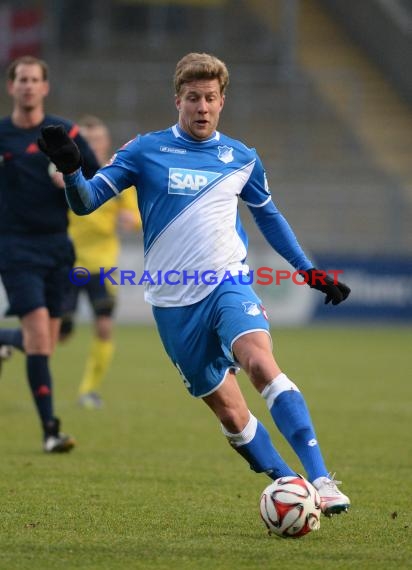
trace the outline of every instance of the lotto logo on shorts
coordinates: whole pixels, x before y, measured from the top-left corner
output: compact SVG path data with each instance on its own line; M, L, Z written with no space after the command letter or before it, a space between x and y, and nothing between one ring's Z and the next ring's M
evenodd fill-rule
M257 315L261 314L261 311L256 303L252 302L242 302L243 307L246 314L253 316L257 316Z
M190 195L194 196L211 183L218 178L221 174L215 172L176 168L169 168L169 179L168 192L169 194Z

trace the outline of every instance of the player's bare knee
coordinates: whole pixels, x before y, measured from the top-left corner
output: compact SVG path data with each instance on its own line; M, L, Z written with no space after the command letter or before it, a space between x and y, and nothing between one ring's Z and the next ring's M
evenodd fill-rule
M40 330L38 334L33 334L29 333L24 335L23 345L25 350L26 354L40 354L49 355L51 351L51 342L50 335L46 331L42 332Z

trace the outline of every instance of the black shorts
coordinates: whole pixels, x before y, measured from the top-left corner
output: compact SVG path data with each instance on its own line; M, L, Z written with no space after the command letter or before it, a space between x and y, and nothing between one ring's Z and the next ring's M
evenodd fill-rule
M63 304L63 314L66 316L74 314L77 307L79 295L82 291L86 294L91 305L93 312L96 317L101 316L112 316L115 308L116 298L114 294L109 290L105 284L100 282L100 274L91 274L90 279L87 283L78 286L73 284L69 281Z
M7 315L15 315L22 317L35 309L43 307L47 308L52 319L62 316L62 306L69 272L74 262L74 250L71 242L67 235L63 234L41 235L14 235L0 236L0 247L2 251L0 262L0 272L4 287L7 294L9 305Z

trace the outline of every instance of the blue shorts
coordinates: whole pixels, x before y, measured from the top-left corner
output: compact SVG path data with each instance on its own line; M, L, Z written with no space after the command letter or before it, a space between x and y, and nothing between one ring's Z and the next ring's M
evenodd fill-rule
M249 285L235 284L225 280L203 300L195 304L182 307L153 307L153 312L161 339L168 355L179 371L188 390L194 397L204 397L216 390L223 381L228 370L239 370L239 365L235 362L232 352L232 346L236 339L248 332L259 331L269 332L269 325L266 314L260 300Z
M21 317L38 308L44 307L48 309L51 317L56 319L62 315L62 305L70 270L74 262L74 249L66 234L52 234L54 235L1 236L0 245L6 247L0 263L0 270L2 281L8 297L9 307L7 314Z

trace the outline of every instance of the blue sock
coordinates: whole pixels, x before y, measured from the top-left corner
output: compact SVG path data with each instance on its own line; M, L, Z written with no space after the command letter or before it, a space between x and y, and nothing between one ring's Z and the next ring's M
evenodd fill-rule
M286 375L282 375L283 377L279 382L280 389L275 386L279 380L275 380L269 387L269 390L264 396L267 400L270 411L276 425L293 449L299 458L306 472L308 480L312 481L321 476L327 476L328 472L317 440L316 435L305 400L300 392L294 384L288 379ZM272 400L269 392L272 388ZM280 382L284 382L282 388Z
M12 329L8 329L0 328L0 345L12 346L24 352L23 343L23 337L21 328Z
M284 461L273 446L268 433L264 426L252 415L247 425L240 434L231 434L223 428L223 431L232 447L243 457L248 461L251 469L258 473L265 472L268 476L274 480L280 477L296 474Z
M28 379L31 390L42 425L44 426L53 420L52 387L52 382L47 355L28 355L26 361Z

